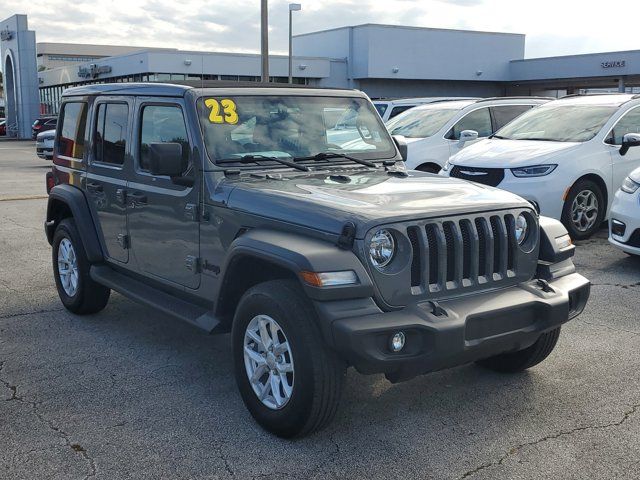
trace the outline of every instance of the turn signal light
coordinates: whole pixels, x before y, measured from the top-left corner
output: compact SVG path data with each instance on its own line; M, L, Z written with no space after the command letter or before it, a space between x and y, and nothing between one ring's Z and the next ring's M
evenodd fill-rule
M325 287L349 285L358 284L358 279L356 273L350 269L349 271L327 272L316 272L302 271L300 275L304 282L311 286L318 287Z

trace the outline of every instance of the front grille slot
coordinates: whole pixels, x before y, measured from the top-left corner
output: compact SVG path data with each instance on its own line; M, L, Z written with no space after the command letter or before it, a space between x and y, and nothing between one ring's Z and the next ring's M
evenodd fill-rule
M438 263L439 248L436 231L437 229L436 225L431 224L426 226L426 233L428 245L429 265L429 277L428 281L430 285L438 283Z
M412 226L407 229L407 234L411 244L413 254L411 268L411 287L421 286L422 257L419 241L418 227Z
M406 227L413 254L411 266L411 287L414 294L425 292L435 292L500 281L510 276L515 276L517 243L515 239L515 219L513 214L482 216L441 222L427 223L424 227L414 226Z

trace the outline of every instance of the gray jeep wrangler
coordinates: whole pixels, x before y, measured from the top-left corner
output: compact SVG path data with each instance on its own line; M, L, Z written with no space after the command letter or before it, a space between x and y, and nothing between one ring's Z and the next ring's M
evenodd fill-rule
M47 176L49 198L45 229L52 251L54 277L62 304L76 314L92 314L105 308L112 290L211 333L231 332L236 381L246 407L261 426L281 437L302 436L323 427L335 416L347 366L365 374L382 373L392 382L471 362L502 372L517 372L544 361L557 343L561 325L582 312L589 295L590 282L574 271L572 243L560 222L539 216L528 202L510 193L482 185L420 172L407 172L402 161L403 139L391 139L369 99L358 91L293 88L225 86L203 89L157 84L107 84L73 88L65 91L55 138L53 168Z

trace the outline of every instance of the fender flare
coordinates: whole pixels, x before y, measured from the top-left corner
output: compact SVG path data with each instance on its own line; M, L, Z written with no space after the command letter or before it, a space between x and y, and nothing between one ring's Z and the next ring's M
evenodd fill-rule
M45 227L47 239L51 245L53 241L53 236L58 223L61 220L57 214L60 203L66 205L70 210L83 244L88 260L92 263L100 263L105 259L101 248L96 229L85 194L79 188L66 184L62 184L52 188L49 194Z
M373 283L365 267L352 250L341 249L333 243L292 233L270 230L255 229L248 231L234 240L230 246L220 273L220 293L224 295L225 285L232 281L231 275L233 271L234 262L241 257L253 257L276 265L290 272L299 280L301 271L326 272L352 270L356 273L359 283L354 285L333 287L313 287L300 281L303 289L310 298L321 301L371 297L374 293Z

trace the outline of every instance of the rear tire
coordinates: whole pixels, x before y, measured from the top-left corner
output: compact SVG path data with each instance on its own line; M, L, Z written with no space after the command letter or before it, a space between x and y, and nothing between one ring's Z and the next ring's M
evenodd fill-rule
M76 314L90 314L100 312L107 305L110 295L110 289L93 281L89 275L90 264L87 258L86 253L73 219L67 218L61 221L54 232L52 247L52 260L55 281L59 296L65 308Z
M517 373L532 367L540 363L546 359L556 346L560 333L560 326L558 328L543 334L539 338L534 344L529 347L519 351L510 353L505 353L475 362L481 366L497 372L506 373Z
M598 184L591 180L583 179L575 183L571 188L564 203L561 220L573 240L583 240L592 236L600 227L604 219L606 209L606 205L603 192ZM596 210L592 210L595 206Z
M266 430L284 438L308 435L327 426L336 414L345 375L345 364L325 344L316 322L316 314L297 282L290 280L273 280L254 286L243 295L233 321L232 337L236 382L245 405L256 421ZM284 361L286 368L290 363L290 373L282 377L279 368L280 358L269 358L269 352L286 351L279 346L286 344L288 348ZM267 337L255 334L255 322L270 322ZM263 368L253 382L249 377L252 370L255 374L261 364ZM273 393L272 375L276 377L277 395ZM244 348L249 348L250 354L247 359ZM261 391L265 391L262 401L258 396ZM273 342L273 332L275 328L277 341ZM285 384L290 388L288 398ZM264 359L259 360L256 353Z

